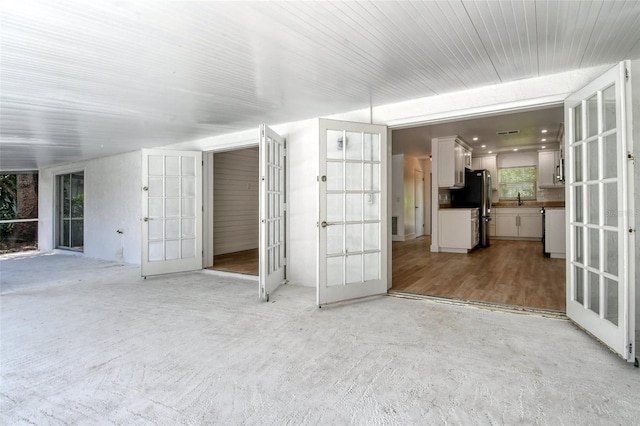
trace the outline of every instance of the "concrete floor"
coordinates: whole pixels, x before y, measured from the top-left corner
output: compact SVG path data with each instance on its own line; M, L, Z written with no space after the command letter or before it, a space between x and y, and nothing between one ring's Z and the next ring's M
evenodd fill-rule
M137 267L69 256L36 254L5 258L1 263L1 424L443 424L638 424L640 417L640 373L565 320L492 311L427 301L384 297L322 309L314 307L314 289L286 286L275 293L269 303L258 302L256 282L195 272L142 280Z

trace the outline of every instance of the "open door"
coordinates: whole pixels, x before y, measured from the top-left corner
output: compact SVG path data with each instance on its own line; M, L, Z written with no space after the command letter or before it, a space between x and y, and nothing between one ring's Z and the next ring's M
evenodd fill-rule
M261 125L259 150L261 183L260 188L260 201L259 272L259 297L265 301L269 301L269 295L285 282L285 266L286 262L285 239L285 185L285 140L266 125Z
M320 120L319 210L319 248L317 302L319 306L330 303L379 294L387 293L387 235L388 231L387 212L387 126L327 120Z
M566 199L567 199L567 274L566 304L568 317L628 361L635 360L635 293L635 269L632 233L634 204L633 199L633 164L629 156L632 151L629 122L630 88L628 78L629 63L623 62L565 100L567 171Z
M164 150L158 149L143 149L142 154L142 212L143 216L142 229L142 249L141 270L144 277L153 275L202 269L202 167L201 152Z

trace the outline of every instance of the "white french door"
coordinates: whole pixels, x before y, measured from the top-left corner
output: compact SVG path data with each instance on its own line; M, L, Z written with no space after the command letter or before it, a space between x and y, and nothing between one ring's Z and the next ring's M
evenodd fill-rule
M285 222L285 189L286 185L285 170L285 140L266 125L260 125L260 142L259 147L261 184L260 189L260 198L259 275L259 297L264 300L269 301L269 295L285 282Z
M319 248L317 302L319 306L325 304L383 293L387 293L387 230L387 126L327 120L320 120L319 210Z
M202 269L202 152L164 150L156 149L143 149L142 154L142 216L142 249L141 270L144 277L153 275Z
M633 247L629 231L633 223L633 183L631 162L627 158L632 149L628 126L627 96L630 92L626 75L629 64L623 62L565 100L567 171L566 197L568 201L567 252L566 302L567 316L628 361L633 361L635 356L635 324L634 311L635 271Z

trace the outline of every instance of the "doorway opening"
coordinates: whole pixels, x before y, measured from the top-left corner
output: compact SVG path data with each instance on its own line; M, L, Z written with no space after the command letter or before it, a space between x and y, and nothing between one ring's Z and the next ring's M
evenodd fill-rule
M393 130L392 135L392 155L404 157L404 162L393 161L392 189L404 188L403 194L392 194L394 215L404 215L404 227L399 226L399 233L405 230L405 235L394 236L392 247L392 291L542 310L565 311L565 267L564 253L556 253L553 258L545 254L543 239L543 217L540 213L540 208L564 210L565 191L562 183L554 179L536 182L536 198L519 205L517 200L508 200L501 196L498 170L531 165L540 170L539 154L543 152L559 153L563 136L564 111L561 105L549 107L509 113L505 112L474 118ZM489 247L474 249L464 254L432 251L432 246L438 247L443 233L442 224L438 221L435 230L422 237L418 232L412 233L405 224L416 222L407 206L414 207L406 195L415 193L416 188L407 188L407 184L415 184L415 178L407 179L407 165L430 157L432 138L460 135L473 148L471 170L484 169L490 170L492 177L492 208L488 234L491 241ZM446 209L451 209L451 196L455 189L445 188L428 188L438 193L434 197L424 196L422 208L433 213L434 219ZM396 184L395 177L404 175L403 183ZM404 172L394 169L404 163ZM431 209L431 200L438 205Z
M213 252L212 266L206 269L259 276L259 149L258 146L213 154L213 174L211 183L213 204L212 214Z
M56 234L56 247L69 250L79 251L83 251L84 245L84 171L77 171L79 172L68 173L56 176L56 226L55 230Z

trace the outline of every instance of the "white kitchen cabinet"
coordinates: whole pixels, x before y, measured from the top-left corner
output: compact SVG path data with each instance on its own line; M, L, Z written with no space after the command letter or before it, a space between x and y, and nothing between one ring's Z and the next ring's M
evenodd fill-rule
M440 251L444 252L465 253L475 247L479 242L479 209L474 208L439 209L439 220L438 222Z
M561 208L555 209L547 208L545 216L545 252L550 254L550 257L555 258L566 258L566 233L565 210Z
M544 151L538 151L538 188L554 188L563 186L565 183L559 180L561 162L561 158L560 151L555 150L548 150Z
M496 225L496 237L503 238L532 239L542 239L542 220L540 212L538 208L525 208L494 208L494 214Z
M492 190L498 190L498 182L497 159L497 155L489 155L491 156L474 157L472 160L472 170L481 170L483 169L488 170L491 176L491 182Z
M438 177L439 187L444 188L462 188L465 184L465 168L471 168L471 149L462 138L455 136L438 138Z

